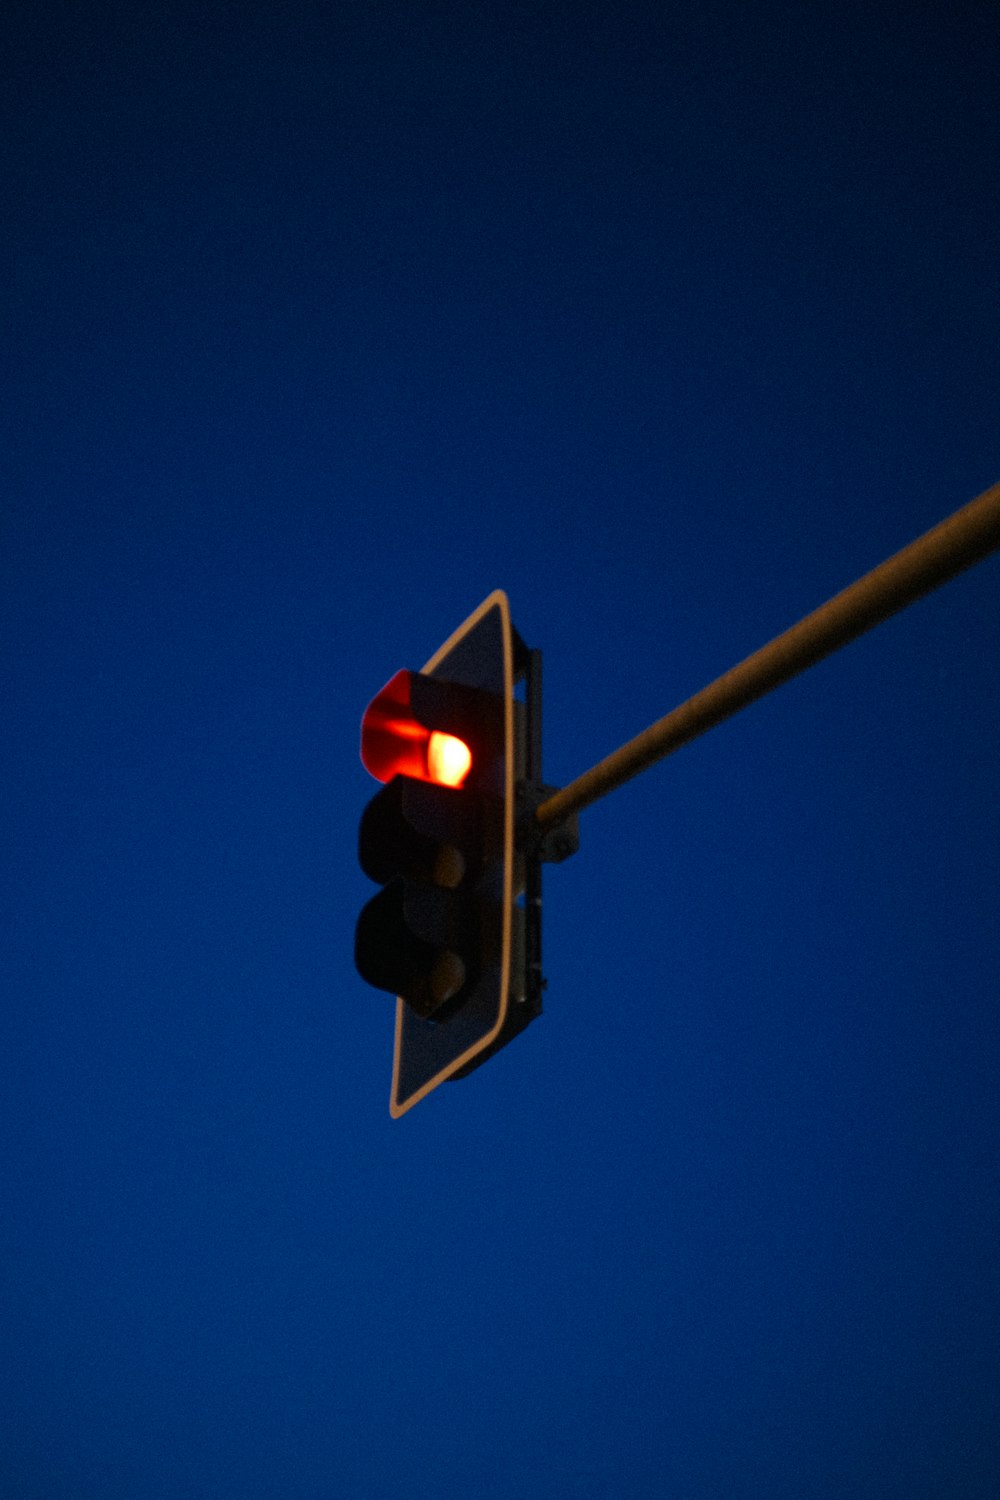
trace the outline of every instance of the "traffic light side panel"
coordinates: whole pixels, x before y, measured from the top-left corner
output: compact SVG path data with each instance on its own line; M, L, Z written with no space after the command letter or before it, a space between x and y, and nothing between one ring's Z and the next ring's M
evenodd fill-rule
M390 1112L396 1119L448 1078L469 1070L529 1020L514 1013L521 987L516 981L514 915L515 877L514 815L517 754L514 699L514 639L507 596L499 590L490 595L429 660L422 673L441 681L477 688L493 695L498 710L493 750L480 785L484 795L484 857L477 892L483 962L472 989L459 1008L439 1019L422 1018L401 1000L397 1000L394 1061Z

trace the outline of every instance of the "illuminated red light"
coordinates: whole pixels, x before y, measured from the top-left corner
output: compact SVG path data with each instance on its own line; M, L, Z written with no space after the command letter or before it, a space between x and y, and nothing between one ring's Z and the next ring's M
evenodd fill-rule
M411 705L411 684L413 673L402 671L396 674L369 705L362 719L361 758L367 770L378 780L388 783L396 774L451 787L461 786L471 769L472 755L468 745L456 736L438 731L430 731L413 716Z
M453 787L461 786L472 766L472 754L467 744L456 736L435 731L430 734L427 749L427 761L428 777L432 782Z

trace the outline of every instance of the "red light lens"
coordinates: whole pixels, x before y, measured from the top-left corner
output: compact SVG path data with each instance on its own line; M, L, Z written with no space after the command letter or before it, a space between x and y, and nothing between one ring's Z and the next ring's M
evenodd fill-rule
M472 754L467 744L456 736L436 731L430 734L427 749L427 765L428 777L432 782L447 786L458 787L462 785L472 765Z
M389 782L396 774L457 788L463 784L472 766L472 753L466 742L454 735L440 731L431 731L414 717L411 707L411 685L413 674L403 671L396 674L369 705L362 720L361 757L366 768L378 781Z

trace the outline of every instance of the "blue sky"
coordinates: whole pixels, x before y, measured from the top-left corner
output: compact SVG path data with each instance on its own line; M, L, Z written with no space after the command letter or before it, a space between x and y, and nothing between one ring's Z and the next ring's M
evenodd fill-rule
M519 632L546 655L546 776L563 783L998 478L997 17L988 6L373 4L14 8L3 47L8 379L0 493L3 820L0 1494L7 1500L356 1500L536 1496L550 1500L994 1496L999 1482L998 1333L997 566L988 561L583 814L579 856L546 874L546 1014L486 1067L390 1121L392 1003L355 976L352 928L370 887L356 865L356 822L374 786L357 759L362 708L397 668L419 666L493 587L506 588Z

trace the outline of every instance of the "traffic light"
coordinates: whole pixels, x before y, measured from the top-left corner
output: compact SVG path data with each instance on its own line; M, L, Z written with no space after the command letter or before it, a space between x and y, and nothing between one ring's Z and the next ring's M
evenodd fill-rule
M541 1013L538 911L527 920L523 890L537 883L539 857L524 835L524 790L538 774L540 723L532 718L531 672L540 655L527 650L512 626L506 594L495 590L418 672L399 671L372 701L362 719L361 759L373 776L386 783L365 809L358 835L362 870L382 888L361 911L355 932L355 963L366 982L397 996L394 1064L390 1111L397 1118L445 1080L469 1073ZM514 696L518 682L526 683L522 701Z

